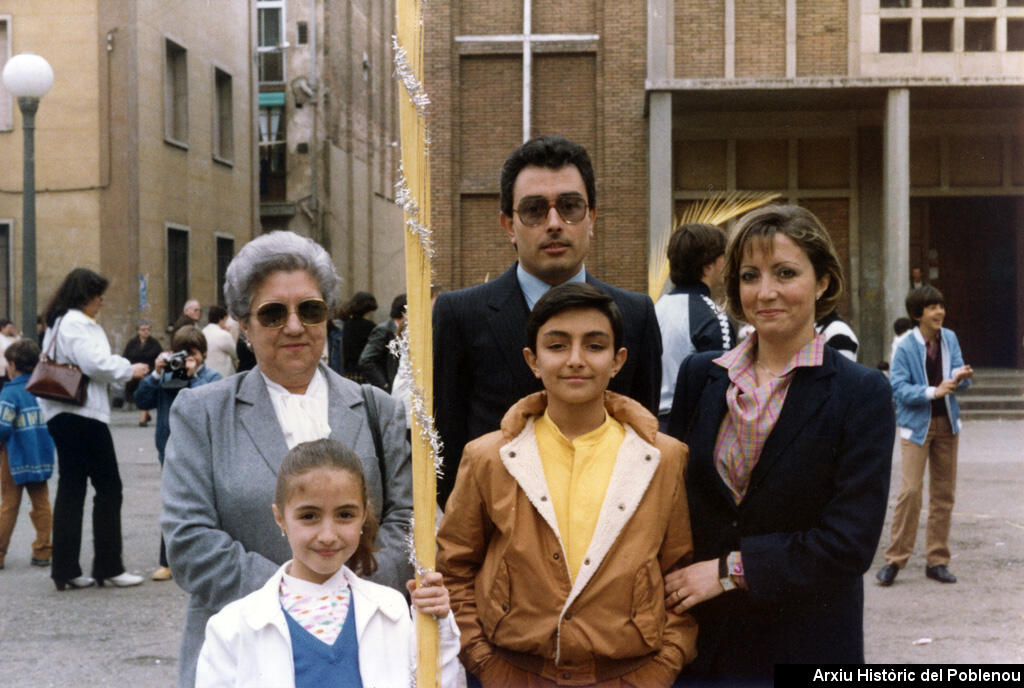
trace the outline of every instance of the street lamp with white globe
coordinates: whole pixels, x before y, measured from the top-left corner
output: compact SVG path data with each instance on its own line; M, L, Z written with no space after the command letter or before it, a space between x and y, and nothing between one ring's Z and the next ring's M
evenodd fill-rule
M12 96L16 97L23 120L24 157L23 164L23 223L22 318L21 327L24 332L34 332L37 315L35 192L34 146L34 120L40 99L48 93L53 84L54 74L48 62L40 56L32 53L21 53L9 59L3 69L2 78L5 87Z

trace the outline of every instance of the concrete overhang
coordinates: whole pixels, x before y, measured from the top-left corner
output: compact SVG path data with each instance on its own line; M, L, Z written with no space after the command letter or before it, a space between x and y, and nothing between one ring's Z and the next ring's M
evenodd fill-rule
M872 110L884 108L887 91L896 88L910 89L911 109L1024 108L1024 78L977 78L971 79L935 78L886 78L809 77L792 79L673 79L649 80L645 83L648 100L651 93L666 92L673 93L673 111L777 111L814 109L819 110Z

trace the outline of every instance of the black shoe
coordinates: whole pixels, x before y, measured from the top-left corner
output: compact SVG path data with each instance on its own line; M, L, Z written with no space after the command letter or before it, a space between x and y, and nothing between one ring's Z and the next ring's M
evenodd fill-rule
M898 565L892 564L887 564L878 571L876 575L876 578L881 586L891 586L899 571Z
M926 576L931 579L944 583L956 583L957 579L947 568L945 565L938 565L934 566L926 566Z
M51 560L48 558L44 559L33 557L31 560L31 565L39 567L47 567L51 565Z

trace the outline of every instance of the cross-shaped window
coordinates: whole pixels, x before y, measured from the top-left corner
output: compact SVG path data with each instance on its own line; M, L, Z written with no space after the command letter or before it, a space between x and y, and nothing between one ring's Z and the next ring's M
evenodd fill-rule
M599 34L548 34L532 33L532 0L523 0L523 28L521 34L467 35L456 36L455 41L461 43L522 43L523 89L522 99L523 105L522 121L524 142L531 137L531 99L532 89L531 84L533 43L548 42L596 42L599 38Z

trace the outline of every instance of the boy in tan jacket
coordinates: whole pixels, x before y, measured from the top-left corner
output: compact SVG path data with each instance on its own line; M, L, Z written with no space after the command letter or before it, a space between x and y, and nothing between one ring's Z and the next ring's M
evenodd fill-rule
M681 668L695 657L696 624L691 616L666 613L662 578L667 571L691 561L692 547L684 481L686 446L657 432L657 419L634 400L606 391L609 382L626 360L620 315L612 299L588 284L570 283L551 288L537 303L528 321L525 360L546 389L518 401L505 415L500 429L468 443L438 536L438 569L444 574L461 634L463 664L486 686L670 686Z

